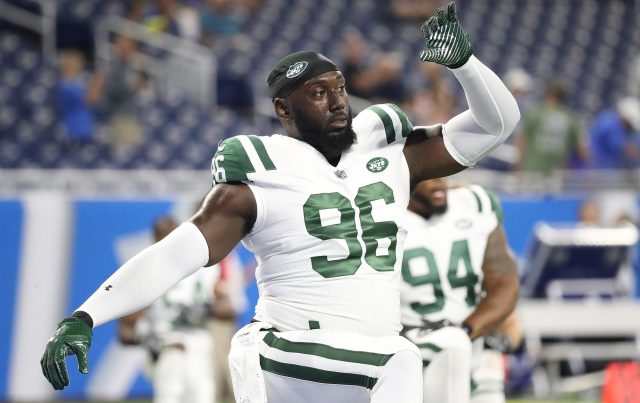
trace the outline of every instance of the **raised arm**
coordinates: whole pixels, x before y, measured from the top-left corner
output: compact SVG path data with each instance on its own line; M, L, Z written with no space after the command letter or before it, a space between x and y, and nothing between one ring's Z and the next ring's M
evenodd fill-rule
M442 9L438 10L437 15L428 19L421 28L426 41L425 48L420 54L420 60L427 62L434 62L448 67L463 87L469 108L444 124L427 127L417 125L405 144L405 156L408 162L413 183L428 179L450 175L472 166L506 140L514 129L521 116L515 99L502 82L490 69L473 56L473 47L469 41L468 34L463 31L457 17L454 3L450 3L446 12Z
M514 309L519 295L519 280L515 260L508 247L504 230L502 225L498 225L490 235L487 243L483 266L484 277L482 286L485 295L472 313L462 322L471 328L470 338L474 339L484 335L488 332L498 328L501 324Z
M228 254L251 228L255 219L256 206L253 194L246 184L217 184L205 197L199 210L190 220L182 224L162 240L146 248L124 264L95 291L78 309L71 317L65 319L59 324L58 329L48 343L41 361L43 373L55 389L63 389L69 382L64 356L69 353L77 355L79 370L84 373L88 372L87 356L92 334L92 328L145 307L149 305L181 280L204 266L215 264Z

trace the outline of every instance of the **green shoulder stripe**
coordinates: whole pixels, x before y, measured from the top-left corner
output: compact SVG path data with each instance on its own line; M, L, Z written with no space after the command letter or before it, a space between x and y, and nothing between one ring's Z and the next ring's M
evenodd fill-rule
M396 105L392 103L389 103L388 106L394 110L397 114L401 122L402 126L402 136L403 138L408 136L409 134L413 129L413 127L411 123L404 112Z
M471 188L468 188L469 190L473 195L476 201L478 210L481 214L482 210L483 212L483 208L481 200L477 193Z
M376 113L379 117L383 123L387 140L387 144L392 144L395 140L395 131L392 119L391 118L388 113L378 106L375 105L368 108L370 110Z
M262 140L258 136L252 135L248 136L256 151L259 157L262 164L266 170L275 170L276 168L273 162L269 156Z
M378 105L370 106L368 109L376 113L381 120L383 124L386 136L387 144L390 144L397 140L400 136L403 138L408 136L413 129L413 127L406 115L397 105L390 103L384 105L388 110ZM397 130L391 115L389 109L398 116L401 126Z
M244 181L248 180L247 174L255 172L255 169L240 140L236 137L232 137L224 140L219 143L217 151L213 158L212 167L213 179L215 183L220 183Z
M500 202L498 198L495 194L495 193L483 187L484 192L485 191L489 198L491 203L491 208L500 223L502 223L504 218L504 213Z

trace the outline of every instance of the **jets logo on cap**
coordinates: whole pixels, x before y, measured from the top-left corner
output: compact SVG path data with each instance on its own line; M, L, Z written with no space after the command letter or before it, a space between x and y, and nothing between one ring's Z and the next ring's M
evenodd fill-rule
M289 78L293 78L298 76L307 68L308 64L309 63L305 61L301 61L294 64L290 66L286 73L286 77Z

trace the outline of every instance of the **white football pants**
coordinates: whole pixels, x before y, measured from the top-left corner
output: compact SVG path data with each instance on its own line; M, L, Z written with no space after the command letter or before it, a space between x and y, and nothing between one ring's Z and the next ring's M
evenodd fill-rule
M470 403L470 395L472 360L472 343L465 331L457 327L445 327L431 332L425 332L419 329L414 329L407 332L405 336L419 348L425 367L423 371L424 403Z
M154 390L153 403L214 403L214 381L212 354L212 345L210 335L205 330L196 334L189 334L181 337L180 342L184 344L185 349L181 350L177 348L164 348L152 369L151 377Z
M253 323L238 331L232 342L230 361L235 396L238 403L398 403L422 403L421 372L422 362L418 351L412 343L400 336L382 337L371 337L350 332L322 329L282 332L261 330L255 333L258 341L254 348L241 346L243 337L249 337L246 328L257 325ZM248 391L257 377L263 378L262 394Z
M471 393L471 403L505 403L506 399L504 394L505 364L503 354L494 350L486 349L481 352L478 366L473 370L472 375L473 385Z

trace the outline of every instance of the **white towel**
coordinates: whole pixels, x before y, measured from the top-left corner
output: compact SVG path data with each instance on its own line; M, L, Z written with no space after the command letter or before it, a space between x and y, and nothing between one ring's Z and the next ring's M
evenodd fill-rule
M259 332L265 329L274 327L266 322L255 322L247 325L240 329L232 338L229 356L229 362L235 398L237 403L267 403L266 389L260 364L259 355L259 348L261 340Z

